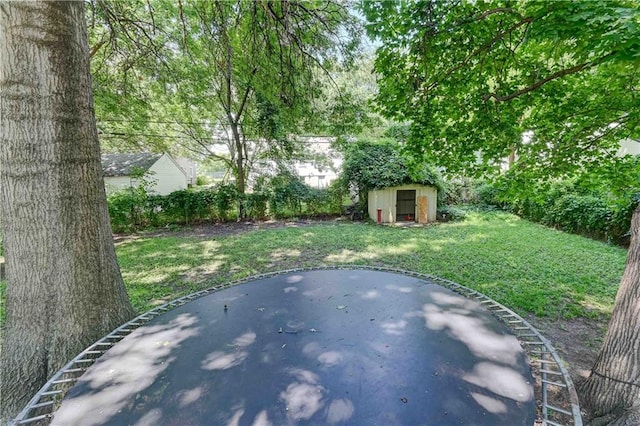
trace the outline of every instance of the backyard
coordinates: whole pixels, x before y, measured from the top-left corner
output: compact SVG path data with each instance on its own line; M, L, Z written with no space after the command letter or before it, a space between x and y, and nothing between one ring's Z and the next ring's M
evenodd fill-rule
M439 276L477 290L512 309L533 324L550 340L566 363L574 381L578 384L587 376L601 345L625 263L626 249L544 227L504 212L471 211L463 221L417 226L381 226L365 222L353 222L348 220L237 222L168 229L164 228L133 234L116 234L115 239L119 263L132 303L138 312L143 312L172 299L220 284L262 273L291 269L348 265L389 267ZM0 320L4 320L4 302L0 306ZM0 282L3 297L5 283Z
M117 236L116 246L122 272L134 307L141 312L182 295L218 284L261 273L298 268L352 264L391 267L439 276L475 289L509 307L532 322L555 346L568 364L575 382L587 374L601 343L624 267L626 253L624 249L541 226L503 212L471 212L464 221L417 227L395 227L345 221L305 221L242 223L198 226L176 230Z

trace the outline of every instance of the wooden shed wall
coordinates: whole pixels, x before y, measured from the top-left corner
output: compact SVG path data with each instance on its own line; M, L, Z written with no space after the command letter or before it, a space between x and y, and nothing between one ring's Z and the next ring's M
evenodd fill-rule
M377 210L382 209L382 223L396 223L396 212L397 190L416 190L416 222L417 220L418 208L417 206L419 197L423 196L427 196L427 221L431 222L436 220L437 200L437 191L436 187L417 185L402 185L404 186L393 187L377 190L369 191L368 198L368 206L369 216L373 221L377 221Z

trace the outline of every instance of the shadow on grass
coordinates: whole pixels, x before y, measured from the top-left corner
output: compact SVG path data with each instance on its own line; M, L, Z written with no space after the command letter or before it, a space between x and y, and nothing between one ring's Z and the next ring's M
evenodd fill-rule
M135 306L141 310L175 297L220 283L260 273L301 267L352 264L389 266L436 275L456 281L476 289L523 314L530 313L553 316L595 316L609 313L624 266L624 250L580 237L565 234L524 221L510 215L493 214L488 216L477 215L465 222L404 229L358 224L327 225L257 231L215 239L166 237L136 240L118 244L118 254L122 270Z

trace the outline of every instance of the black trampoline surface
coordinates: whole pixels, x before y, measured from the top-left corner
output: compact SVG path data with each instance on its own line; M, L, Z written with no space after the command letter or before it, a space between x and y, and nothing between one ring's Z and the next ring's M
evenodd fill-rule
M78 425L342 425L533 425L535 418L535 404L530 367L518 341L503 324L477 302L465 298L430 281L387 272L360 270L320 270L279 275L254 281L204 296L155 318L120 341L82 375L54 415L52 424L65 426Z

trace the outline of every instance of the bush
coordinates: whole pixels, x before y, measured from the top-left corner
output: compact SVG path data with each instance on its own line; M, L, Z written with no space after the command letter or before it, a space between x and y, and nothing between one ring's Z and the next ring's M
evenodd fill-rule
M613 212L602 199L594 196L589 196L574 194L567 194L558 199L547 214L545 220L550 224L558 227L568 232L583 234L603 238L608 236L608 232Z
M613 195L606 186L593 188L581 186L578 179L569 179L555 182L531 183L528 188L520 193L508 189L510 183L507 177L494 183L480 183L476 189L480 206L496 206L500 208L507 209L523 218L568 232L580 234L609 242L625 245L629 243L629 229L633 211L640 201L640 192L629 191L620 195Z
M267 209L269 198L269 193L262 191L255 191L252 193L245 194L242 201L244 206L246 215L250 218L261 220L265 219L267 216Z
M327 189L312 188L308 188L304 201L306 209L306 214L313 216L329 214L331 213L331 195Z
M147 194L145 190L141 188L131 188L126 190L117 192L108 196L108 208L112 226L114 232L124 232L133 230L147 225L144 220L147 201Z
M437 220L442 222L457 221L463 221L466 217L466 212L462 209L451 206L442 206L437 208Z
M211 184L212 181L211 180L208 176L202 175L198 175L196 178L196 186L203 186Z
M342 214L345 188L338 182L325 189L311 188L290 172L282 172L269 180L260 177L255 184L252 192L244 194L240 197L235 186L230 184L220 184L213 188L187 189L173 192L165 196L148 194L143 188L132 188L112 194L107 198L112 227L115 232L129 232L151 226L158 227L215 220L226 221L233 218L239 205L244 209L245 217L261 220L270 216L277 218Z
M302 201L308 197L310 188L302 182L300 178L292 173L287 171L282 171L271 179L269 185L270 189L269 206L269 211L272 216L276 218L284 218L302 215Z
M475 189L476 197L478 204L482 206L492 206L500 208L503 208L505 205L500 196L501 192L495 184L483 182L479 182Z
M215 186L213 200L215 206L217 218L222 221L225 221L229 219L231 211L236 209L239 201L239 195L235 185L229 184L219 184Z
M469 204L478 204L479 200L478 193L477 194L478 181L464 178L466 179L457 179L448 181L444 186L444 191L441 191L443 194L442 204L447 206Z

